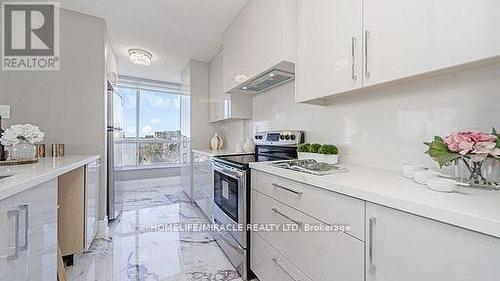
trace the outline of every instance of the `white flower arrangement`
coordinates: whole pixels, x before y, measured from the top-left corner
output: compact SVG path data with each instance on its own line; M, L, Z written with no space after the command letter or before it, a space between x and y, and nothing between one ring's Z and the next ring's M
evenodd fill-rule
M40 131L39 127L29 124L16 124L18 125L13 125L9 128L5 130L0 140L1 144L5 146L10 145L14 145L20 140L25 140L32 144L37 143L43 141L45 134Z

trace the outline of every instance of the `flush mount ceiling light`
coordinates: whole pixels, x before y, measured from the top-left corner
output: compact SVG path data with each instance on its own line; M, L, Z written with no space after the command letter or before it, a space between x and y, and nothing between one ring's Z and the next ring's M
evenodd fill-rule
M130 61L133 63L138 65L147 66L151 63L152 55L150 52L140 49L130 49L128 50Z
M249 75L245 74L236 74L234 78L234 81L238 83L244 82L248 80L249 79Z

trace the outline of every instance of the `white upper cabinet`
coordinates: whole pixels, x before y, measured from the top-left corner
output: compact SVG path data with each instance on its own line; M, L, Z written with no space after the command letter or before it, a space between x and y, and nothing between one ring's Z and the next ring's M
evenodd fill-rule
M446 280L461 281L490 281L499 280L500 270L498 263L500 259L500 239L434 221L378 205L366 203L366 281L423 281L442 281Z
M367 56L364 86L369 86L474 62L500 55L500 0L478 0L474 1L466 0L409 0L405 1L393 0L363 0L364 28L367 34Z
M252 119L252 95L243 93L233 94L225 93L223 89L223 62L225 58L224 51L219 51L212 59L209 64L209 99L210 103L209 110L209 122L215 122L230 119Z
M209 71L208 75L209 79L209 122L215 122L223 119L223 108L219 105L221 105L221 95L224 93L223 88L223 70L222 65L223 61L223 57L222 50L215 55L209 63Z
M294 63L296 55L297 39L296 23L297 19L297 4L296 0L249 0L245 6L228 28L224 34L223 38L224 54L223 67L224 71L223 78L223 91L227 92L233 89L247 80L256 76L270 69L274 66L284 61Z
M362 0L299 0L298 17L298 36L299 40L297 61L296 84L296 101L302 102L359 88L362 86L361 72L362 68Z
M410 0L406 1L390 0L299 0L298 11L298 48L296 101L301 102L311 102L338 94L408 78L423 77L457 70L466 67L480 65L497 61L491 59L500 57L500 16L500 1L494 0Z
M106 74L106 78L109 82L113 84L113 85L117 83L118 77L118 68L117 59L114 52L113 48L109 40L107 39L106 38L105 47L105 56Z

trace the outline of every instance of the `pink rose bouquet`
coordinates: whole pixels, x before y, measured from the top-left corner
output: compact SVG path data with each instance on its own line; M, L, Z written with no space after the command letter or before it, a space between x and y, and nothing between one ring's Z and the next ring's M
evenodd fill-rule
M469 159L474 162L480 162L489 157L500 159L500 136L494 128L491 134L476 132L455 132L443 139L443 138L436 136L433 142L425 143L429 146L429 150L426 153L428 154L439 163L441 167L449 164L455 160L462 158Z

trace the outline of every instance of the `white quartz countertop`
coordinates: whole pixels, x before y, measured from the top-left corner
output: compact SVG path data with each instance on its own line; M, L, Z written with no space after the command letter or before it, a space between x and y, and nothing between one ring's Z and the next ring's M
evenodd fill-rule
M243 151L238 152L234 150L225 149L221 150L201 149L193 149L192 151L193 153L202 154L210 157L215 156L221 156L234 155L249 154L253 154L253 152L247 153L249 152L241 152Z
M437 192L429 189L424 185L417 184L413 180L405 178L398 172L373 168L350 166L346 166L347 172L324 176L317 176L270 166L268 162L250 163L250 168L325 189L354 197L374 203L461 227L500 238L500 192L467 188L461 188L458 192L447 193Z
M40 159L38 163L24 165L8 166L0 166L0 176L11 175L11 176L1 179L0 180L0 200L16 194L50 180L70 171L85 165L100 158L98 155L73 155L69 156L53 158L51 157Z

